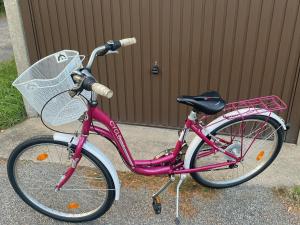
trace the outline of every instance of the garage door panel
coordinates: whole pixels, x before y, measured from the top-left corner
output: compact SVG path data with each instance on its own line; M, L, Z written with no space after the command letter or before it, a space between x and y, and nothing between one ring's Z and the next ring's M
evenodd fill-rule
M171 127L181 127L190 107L177 104L176 96L186 94L196 95L207 90L216 89L228 101L273 94L279 95L290 105L288 112L281 114L295 126L288 133L286 140L296 142L300 124L298 117L299 72L298 68L300 52L300 20L298 0L107 0L54 0L50 2L45 0L25 0L20 2L29 51L32 63L54 52L64 48L75 49L88 56L93 48L108 40L135 36L139 42L134 46L120 50L120 54L98 58L93 71L99 81L112 89L115 94L111 100L99 99L101 107L116 120L129 123ZM151 69L156 61L159 67L159 74L153 76Z

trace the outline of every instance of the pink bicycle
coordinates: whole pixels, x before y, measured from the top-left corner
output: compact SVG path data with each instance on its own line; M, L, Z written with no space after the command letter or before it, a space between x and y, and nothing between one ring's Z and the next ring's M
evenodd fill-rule
M77 98L82 95L87 106L84 116L80 117L82 124L81 132L77 135L56 133L52 136L45 136L35 137L20 144L11 153L7 166L10 183L18 195L29 205L34 209L54 219L72 222L82 222L96 219L104 214L120 196L120 182L115 168L108 158L97 148L87 141L90 132L95 133L109 140L117 149L125 164L131 171L143 175L165 175L170 177L169 181L156 193L152 196L155 213L159 214L161 210L159 194L165 190L175 179L176 174L180 175L177 187L176 221L179 222L178 204L180 186L188 173L200 184L213 188L226 188L235 186L254 178L269 166L277 156L282 146L284 133L287 127L283 119L273 112L282 111L288 107L278 96L269 96L240 101L226 104L217 92L210 91L198 96L184 96L177 98L178 102L193 107L185 122L184 128L179 132L179 137L173 149L166 150L152 159L146 160L134 160L116 123L98 107L97 94L109 98L113 95L111 90L97 82L91 73L91 69L96 56L103 56L109 53L115 53L118 48L136 43L134 37L117 41L110 41L93 51L87 65L68 72L73 82L73 88L59 92L46 99L40 113L56 98L63 94ZM55 56L58 63L67 61L69 57L66 52ZM195 138L189 144L185 140L189 132L195 134ZM209 115L221 114L206 125L203 121L209 120ZM54 111L60 111L59 101L54 101ZM26 83L31 91L36 90L36 85ZM96 126L96 121L105 126ZM79 107L76 102L74 110ZM47 70L57 68L52 66ZM29 101L33 98L27 97Z

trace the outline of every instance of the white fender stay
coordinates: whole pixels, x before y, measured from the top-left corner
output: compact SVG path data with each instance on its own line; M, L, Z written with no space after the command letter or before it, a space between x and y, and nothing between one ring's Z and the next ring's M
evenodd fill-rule
M232 117L233 116L245 113L245 117L248 111L255 110L256 113L251 115L261 115L268 116L276 120L282 126L284 130L286 130L286 126L284 120L273 112L270 113L270 112L263 109L244 108L246 109L241 109L234 111L228 113L224 115L222 115L214 120L209 124L207 126L202 132L206 135L207 135L218 127L228 122L229 121L234 119L234 117ZM189 169L192 157L198 146L202 140L197 134L190 144L185 155L184 166L185 169ZM230 119L230 115L232 118L233 119Z
M120 181L119 179L115 168L109 159L105 156L103 152L92 144L89 142L87 140L83 146L83 148L94 156L103 163L104 166L106 167L110 174L113 180L115 187L116 194L115 196L115 200L119 200L120 194ZM77 137L71 135L59 133L55 133L53 136L53 140L69 143L73 137L72 144L77 145L77 144L79 140Z

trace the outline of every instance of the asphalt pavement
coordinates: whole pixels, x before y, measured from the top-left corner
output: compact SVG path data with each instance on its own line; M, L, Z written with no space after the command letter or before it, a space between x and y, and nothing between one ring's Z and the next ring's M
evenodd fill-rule
M300 224L300 215L291 213L286 208L273 193L272 189L256 185L245 184L238 187L217 191L213 197L207 198L199 196L195 196L187 205L196 211L191 215L181 214L181 224L209 224L213 225L222 224L241 224L245 225L249 224L267 224L274 225L295 224ZM151 196L152 192L144 188L134 189L136 188L122 188L121 200L115 202L110 210L102 217L94 221L84 223L97 225L106 224L116 225L119 224L154 224L174 224L175 212L175 197L167 193L163 195L163 206L161 215L155 215L152 208L151 201ZM34 224L38 225L55 224L69 224L54 220L38 213L22 202L14 192L9 183L5 175L5 164L3 160L0 166L1 175L0 182L0 189L1 209L0 224Z
M299 169L300 148L295 145L285 144L279 156L273 164L263 173L249 182L233 188L215 191L207 197L195 193L190 199L181 205L181 224L268 224L273 225L300 224L300 213L288 210L288 206L277 197L273 191L275 187L290 186L300 184ZM13 148L20 142L35 135L51 133L41 125L38 119L31 119L26 121L0 133L0 141L1 145L0 156L0 197L1 201L0 212L0 224L34 224L38 225L51 224L68 224L54 220L38 213L25 204L14 192L8 181L6 171L6 159ZM151 196L154 190L145 185L134 188L123 185L120 200L115 202L110 210L102 217L94 221L84 224L140 224L174 224L175 214L175 199L174 194L168 192L162 196L163 209L161 215L155 215L152 206ZM172 130L124 125L120 125L121 130L123 131L129 146L132 150L135 158L140 158L144 155L146 159L156 154L160 149L169 147L176 137L176 131ZM121 165L119 156L109 144L92 137L91 141L100 147L110 158L119 171L126 170ZM159 178L152 186L159 188L161 183ZM190 211L194 213L185 213Z

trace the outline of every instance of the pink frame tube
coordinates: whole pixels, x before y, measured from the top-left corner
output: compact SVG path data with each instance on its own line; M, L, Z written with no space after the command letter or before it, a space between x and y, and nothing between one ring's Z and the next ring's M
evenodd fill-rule
M120 131L116 123L100 109L89 104L88 106L87 117L83 123L82 132L72 158L72 166L69 167L56 186L56 189L60 189L65 184L75 171L77 165L81 158L82 147L86 141L90 131L95 132L112 142L118 150L126 165L134 172L144 175L182 174L187 173L199 172L231 165L241 161L241 160L247 152L252 144L248 148L244 154L241 151L241 156L238 157L220 148L207 138L202 131L203 129L197 122L187 119L185 123L185 129L191 130L195 133L205 142L211 147L211 150L200 154L200 157L208 156L219 151L233 159L231 162L223 162L195 168L191 169L184 169L182 160L176 160L179 153L183 145L183 140L179 139L176 144L173 151L169 154L156 159L148 160L134 160ZM263 97L236 102L227 104L224 111L234 111L241 109L248 108L249 110L244 113L240 113L233 118L243 118L247 115L251 115L257 113L261 110L265 110L269 112L286 110L287 106L278 96L266 96ZM93 125L93 119L103 124L108 129L106 129ZM224 139L224 143L231 144L226 141ZM207 115L202 118L203 119L207 118ZM224 114L224 119L228 119Z
M198 172L230 165L234 163L239 161L239 158L232 154L227 152L222 152L227 155L231 157L236 160L233 162L227 162L210 165L196 168L192 169L183 169L183 162L176 162L176 159L182 147L183 143L182 141L178 140L173 151L169 155L161 157L156 159L148 160L134 160L130 152L120 130L115 122L105 113L100 109L94 106L90 106L87 115L87 119L83 122L82 135L87 136L90 131L95 132L104 137L110 140L116 147L127 166L133 171L139 174L146 175L180 174L185 173ZM196 122L187 119L185 125L186 128L192 130L207 143L211 147L213 152L223 150L220 149L203 134L202 129ZM92 125L92 120L95 120L103 124L107 129ZM80 137L80 140L84 138L85 137Z

